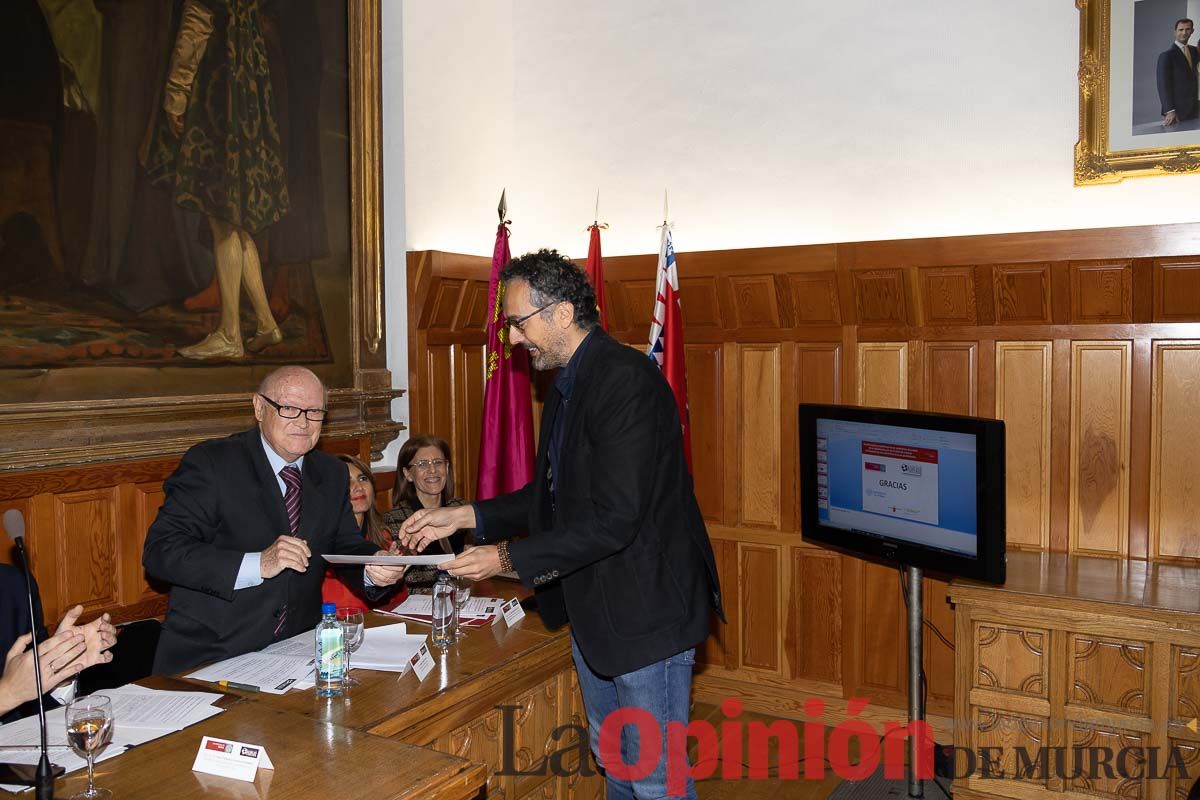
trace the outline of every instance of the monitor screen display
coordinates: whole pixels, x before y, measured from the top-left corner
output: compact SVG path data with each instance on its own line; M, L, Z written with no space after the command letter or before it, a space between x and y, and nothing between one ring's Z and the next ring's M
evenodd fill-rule
M1005 522L1005 441L1003 421L976 417L822 404L802 404L799 408L801 530L804 540L886 563L924 568L941 576L968 577L999 583L1004 582Z
M817 448L818 518L827 526L849 530L858 530L969 556L977 556L976 457L976 437L972 434L817 418Z

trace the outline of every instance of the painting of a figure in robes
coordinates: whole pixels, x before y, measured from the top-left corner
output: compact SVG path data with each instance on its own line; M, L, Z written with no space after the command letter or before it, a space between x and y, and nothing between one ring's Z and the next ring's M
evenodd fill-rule
M6 0L0 6L0 194L0 384L8 371L81 367L180 367L331 362L348 336L345 321L351 282L346 11L344 0Z

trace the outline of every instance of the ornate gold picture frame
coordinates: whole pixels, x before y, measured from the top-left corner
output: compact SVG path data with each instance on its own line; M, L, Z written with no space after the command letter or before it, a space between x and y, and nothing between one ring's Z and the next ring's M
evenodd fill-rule
M1179 57L1181 66L1189 63L1199 36L1193 34L1188 41L1193 48L1176 56L1173 40L1175 21L1184 14L1169 0L1075 0L1080 17L1079 104L1079 139L1076 145L1074 164L1076 185L1118 182L1128 177L1200 172L1200 116L1164 126L1170 101L1170 90L1164 88L1158 74L1166 75L1170 57ZM1192 64L1193 73L1200 62Z
M268 223L252 233L261 256L262 276L278 327L265 336L262 307L242 282L239 343L197 355L196 340L224 323L225 295L201 310L203 292L185 296L162 291L163 280L180 282L161 260L168 250L209 259L188 290L217 284L213 266L224 225L205 206L190 224L179 221L193 209L179 191L136 206L129 196L149 196L164 185L153 172L154 149L172 148L168 101L186 35L222 36L220 5L197 0L161 3L59 0L17 0L5 6L9 30L37 40L43 57L27 67L37 91L0 93L0 135L43 157L44 169L23 189L0 179L0 224L11 222L0 241L0 472L175 455L197 441L244 429L254 422L248 396L266 373L283 363L300 363L317 371L331 391L325 437L369 436L376 454L404 427L390 418L393 390L384 347L381 133L381 0L309 0L311 15L279 16L274 6L259 2L251 31L269 68L259 79L274 95L278 119L262 119L278 157L276 185L285 182ZM236 65L205 75L203 62L195 72L193 95L210 99ZM143 31L152 31L138 45L155 56L158 71L131 67L129 59L150 59L129 45ZM55 274L38 282L20 268L40 257ZM295 231L307 236L302 213L326 230L297 245ZM289 212L293 223L282 233L269 227ZM130 112L129 88L148 96ZM123 203L132 212L115 221L111 208ZM175 140L191 144L191 132L174 129ZM111 245L117 234L140 247ZM180 169L168 176L176 188L185 177ZM124 197L112 190L122 179L129 188ZM20 205L26 197L42 198L40 205ZM306 171L307 186L292 178Z

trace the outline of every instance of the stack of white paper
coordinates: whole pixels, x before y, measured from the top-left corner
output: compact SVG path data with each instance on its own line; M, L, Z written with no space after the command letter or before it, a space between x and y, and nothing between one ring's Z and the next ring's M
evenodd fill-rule
M101 761L119 755L127 749L177 731L222 712L221 708L211 704L223 695L217 693L152 690L134 684L103 691L111 700L114 720L110 743L95 759ZM37 715L0 727L1 760L14 763L37 764L40 757L40 736ZM48 739L51 761L70 772L86 767L86 760L78 756L67 746L64 707L46 712ZM5 790L15 792L29 787L0 785Z
M314 647L313 633L309 631L271 645L263 651L244 654L209 665L185 676L193 679L213 682L228 681L257 687L259 691L272 694L283 694L313 671Z
M365 629L363 642L359 649L351 656L351 667L385 671L402 672L407 668L411 659L426 640L426 635L408 635L405 624L394 624Z
M471 597L466 601L460 613L460 623L469 627L482 627L493 622L497 616L502 602L499 598L481 597ZM403 601L390 609L377 611L383 614L429 624L432 618L432 596L427 594L411 594Z

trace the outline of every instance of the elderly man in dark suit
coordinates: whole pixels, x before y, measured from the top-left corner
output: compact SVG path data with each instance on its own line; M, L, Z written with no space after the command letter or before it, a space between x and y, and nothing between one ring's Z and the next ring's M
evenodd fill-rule
M654 716L664 743L669 722L687 723L694 648L708 636L711 610L721 613L721 598L713 554L685 459L679 414L669 385L650 358L611 339L598 325L595 295L585 276L568 258L544 249L514 260L504 271L504 308L511 343L526 346L536 370L559 369L543 413L534 480L516 492L471 506L418 510L402 527L402 540L418 549L461 528L474 528L476 540L484 543L443 566L453 574L477 580L511 568L536 591L540 613L551 628L571 622L573 652L589 722L593 751L597 750L601 722L619 708L640 708ZM633 781L615 778L611 753L597 752L601 764L608 766L608 797L666 797L665 756L648 776ZM625 765L639 762L639 736L627 735L621 746ZM508 542L501 540L525 530L529 538ZM689 778L686 796L696 797Z
M1182 121L1196 118L1200 113L1199 90L1197 68L1200 64L1200 49L1187 43L1194 32L1193 21L1185 18L1177 21L1175 27L1175 40L1173 45L1159 55L1156 68L1158 90L1164 126L1170 126Z
M165 500L147 534L142 561L148 573L172 584L169 605L155 658L154 672L167 674L252 651L314 627L320 618L320 591L326 565L320 554L370 555L377 548L362 538L351 510L346 466L336 458L315 449L326 413L326 389L315 373L300 367L283 367L266 377L251 400L258 426L239 434L193 446L164 484ZM403 575L403 567L338 568L346 581L360 584L376 600Z

